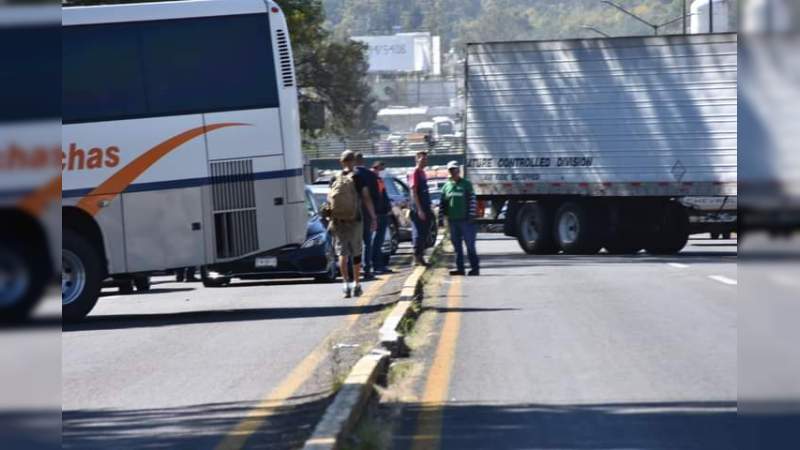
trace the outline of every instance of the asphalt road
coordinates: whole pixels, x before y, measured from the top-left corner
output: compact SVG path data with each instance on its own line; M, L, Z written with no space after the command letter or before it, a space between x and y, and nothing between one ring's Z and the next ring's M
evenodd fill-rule
M482 256L482 277L451 280L437 300L431 300L442 316L427 362L427 372L419 387L418 403L406 406L394 440L396 448L494 449L736 449L737 351L737 249L735 241L692 240L682 253L673 257L595 255L531 257L522 254L515 241L495 235L480 235L479 252Z
M175 283L173 278L155 278L151 292L120 297L110 289L84 323L63 327L63 448L189 448L193 449L286 448L300 445L327 404L335 379L348 370L347 364L359 356L360 346L366 339L364 320L376 321L388 293L398 290L406 269L390 277L365 284L365 295L359 301L342 299L341 284L316 284L309 280L235 281L231 287L207 289L199 283Z

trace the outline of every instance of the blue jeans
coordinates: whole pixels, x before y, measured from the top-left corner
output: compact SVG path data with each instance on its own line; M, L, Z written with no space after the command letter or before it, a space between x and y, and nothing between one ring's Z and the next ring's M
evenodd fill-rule
M462 243L466 243L471 269L475 270L479 270L479 260L476 249L476 232L474 224L466 220L449 220L450 234L450 238L456 253L456 262L457 270L464 271L464 255Z
M372 220L368 213L363 214L363 252L362 265L364 273L370 273L372 270L373 246L373 242L375 235L372 231L371 227L372 223Z
M427 246L428 237L430 232L431 222L433 219L433 211L426 211L426 220L421 220L417 214L416 210L413 210L411 216L413 225L412 230L412 239L414 250L414 255L418 257L423 257Z
M382 247L384 244L386 231L388 227L388 222L389 218L387 214L377 214L377 228L373 239L372 252L372 267L377 270L385 269L388 263L388 255L384 254Z

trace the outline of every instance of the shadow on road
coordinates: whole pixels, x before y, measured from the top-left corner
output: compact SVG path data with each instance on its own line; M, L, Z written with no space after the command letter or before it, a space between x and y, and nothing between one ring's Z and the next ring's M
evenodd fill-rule
M292 399L292 405L275 408L259 408L255 402L229 402L178 407L132 410L84 410L64 411L62 415L63 431L63 449L111 449L170 448L213 449L247 416L268 415L264 423L247 441L247 449L287 449L301 447L332 398L328 392Z
M184 292L193 291L197 288L151 288L150 290L144 291L135 291L129 294L122 294L116 290L102 291L99 297L122 296L138 296L160 294L165 294L179 292Z
M316 317L344 316L354 314L369 314L385 308L386 304L375 304L363 306L314 307L298 308L259 308L232 310L211 310L156 314L129 314L88 316L83 322L75 324L64 324L63 332L95 330L102 330L157 327L179 325L209 323L239 322L307 318Z
M437 425L441 419L441 449L618 449L628 448L645 449L667 449L728 450L737 447L737 414L735 402L666 402L662 403L638 403L571 405L508 404L498 405L448 403L442 408L417 404L404 406L401 422L395 434L393 449L409 449L414 435L434 437L438 434Z
M480 255L481 261L481 268L544 267L571 267L593 265L622 264L632 264L641 263L645 264L679 262L689 264L716 264L737 259L737 251L715 251L713 252L696 252L667 256L650 255L643 253L623 256L606 254L588 255L527 255L520 253L493 253Z

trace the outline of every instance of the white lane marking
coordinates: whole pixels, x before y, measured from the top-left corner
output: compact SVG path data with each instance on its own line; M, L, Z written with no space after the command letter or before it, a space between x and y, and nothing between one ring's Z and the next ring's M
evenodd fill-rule
M714 275L710 275L709 278L715 281L728 285L738 285L738 281L724 276Z
M682 269L689 268L689 265L680 263L676 263L672 262L671 263L667 263L669 266Z

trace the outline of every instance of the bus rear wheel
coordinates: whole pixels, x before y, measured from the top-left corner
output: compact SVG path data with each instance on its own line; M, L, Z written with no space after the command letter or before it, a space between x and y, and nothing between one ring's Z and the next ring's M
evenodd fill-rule
M39 262L34 255L19 242L9 241L0 243L0 322L17 322L27 319L30 313L38 303L47 285L48 280L47 273L41 266L45 261Z
M62 234L62 275L61 279L62 295L62 314L64 322L74 322L83 319L94 307L98 299L104 277L101 258L94 246L83 237L71 230L67 229Z

